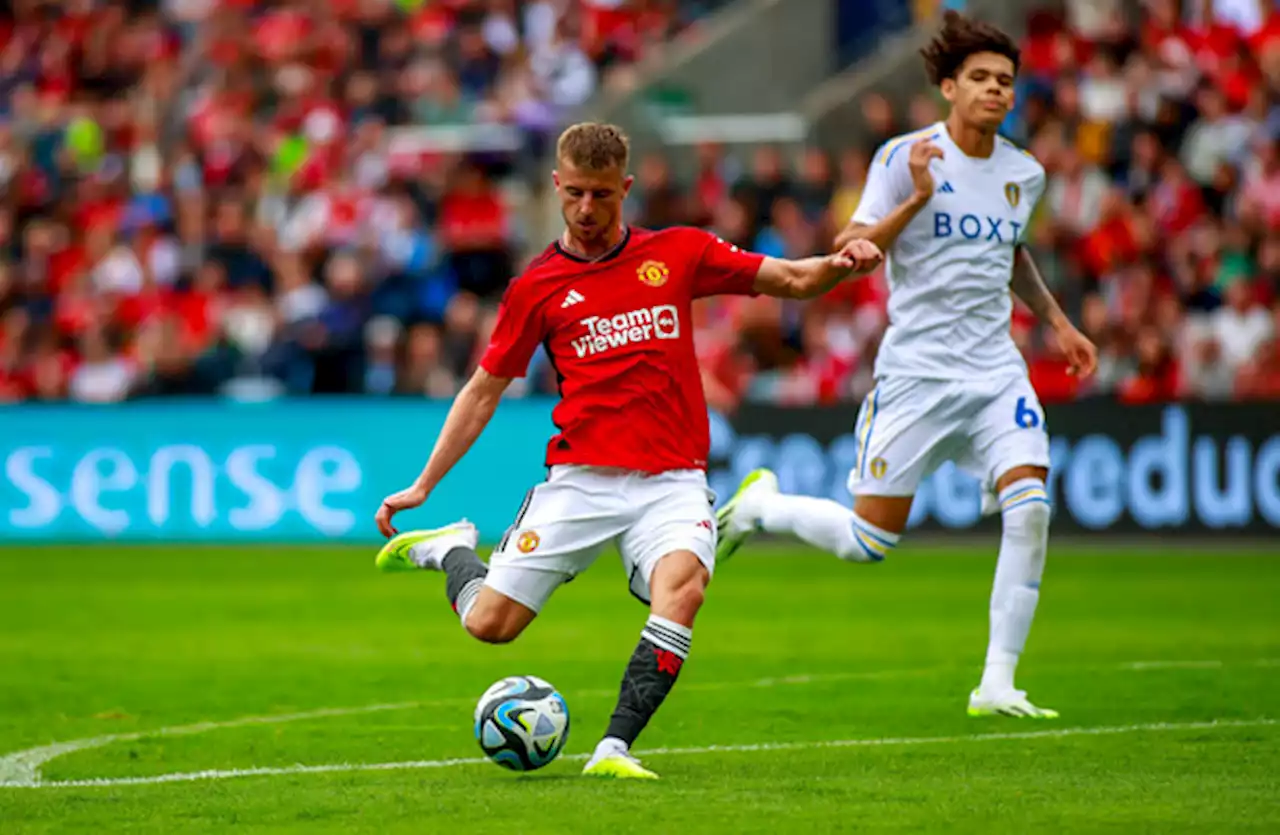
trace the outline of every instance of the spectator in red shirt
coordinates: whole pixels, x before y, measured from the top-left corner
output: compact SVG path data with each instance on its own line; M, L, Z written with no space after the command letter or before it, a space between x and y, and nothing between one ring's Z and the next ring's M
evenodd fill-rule
M1241 368L1236 379L1236 395L1244 399L1261 400L1280 400L1280 303L1273 310L1273 338L1260 348L1256 357Z
M452 187L441 201L439 212L439 228L441 241L448 252L449 267L456 274L459 288L490 299L500 294L511 276L512 267L508 246L509 233L507 212L500 196L476 164L463 164L456 173Z
M1139 333L1136 344L1137 370L1119 386L1118 396L1122 403L1133 405L1168 402L1177 399L1181 393L1178 364L1171 353L1164 336L1155 328L1147 328Z

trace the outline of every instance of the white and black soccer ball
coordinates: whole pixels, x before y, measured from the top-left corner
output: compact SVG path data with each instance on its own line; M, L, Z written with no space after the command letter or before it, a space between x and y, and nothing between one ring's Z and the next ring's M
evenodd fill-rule
M570 718L566 702L550 683L532 676L515 676L502 679L488 688L480 698L475 711L475 736L486 756L503 767L517 771L534 771L552 762L563 749L570 729Z

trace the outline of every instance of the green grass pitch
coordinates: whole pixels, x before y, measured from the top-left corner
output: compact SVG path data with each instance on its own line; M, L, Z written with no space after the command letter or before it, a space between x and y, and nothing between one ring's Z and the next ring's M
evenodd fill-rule
M44 786L0 786L0 832L344 832L390 833L979 831L984 832L1275 832L1280 816L1280 690L1280 554L1277 549L1233 550L1058 543L1053 546L1037 623L1018 678L1034 699L1063 712L1056 722L967 718L963 707L982 663L995 544L951 547L916 541L876 566L849 565L802 549L754 546L720 568L695 631L694 650L680 683L637 746L664 779L652 784L592 781L576 773L607 722L618 680L645 618L612 555L561 590L529 632L509 647L486 647L467 638L446 605L439 575L378 575L369 549L236 547L80 547L0 549L0 784L41 780ZM490 682L510 673L544 676L565 693L573 723L566 756L540 772L520 776L480 762L470 726L474 701ZM43 745L104 737L39 755L11 756ZM49 786L50 782L91 780L105 785ZM209 779L155 778L213 771Z

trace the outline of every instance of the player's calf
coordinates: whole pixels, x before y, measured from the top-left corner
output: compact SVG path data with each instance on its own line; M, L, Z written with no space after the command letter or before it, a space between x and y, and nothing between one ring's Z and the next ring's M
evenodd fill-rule
M1051 510L1044 480L1036 476L1003 479L999 495L1003 530L990 606L990 640L982 680L977 692L982 699L999 701L1015 691L1014 674L1035 616L1046 559Z
M656 777L630 755L629 749L673 688L691 648L692 626L704 599L710 573L692 552L676 551L662 558L655 568L650 584L652 594L651 613L624 673L618 701L605 734L583 772L605 776Z
M703 602L709 573L693 553L678 550L659 561L650 580L652 594L651 613L624 674L619 699L605 737L619 739L629 747L652 718L672 688L690 651L694 619Z
M410 531L396 535L379 551L374 564L381 570L389 572L418 570L439 571L446 574L446 591L450 604L465 625L468 613L488 573L488 566L477 557L476 550L478 533L474 525L464 520L438 529Z
M439 571L446 574L445 588L448 601L464 627L474 638L489 643L507 643L519 635L535 616L536 612L484 585L489 573L489 566L480 559L476 552L478 533L472 524L464 521L435 530L411 531L397 535L383 547L376 559L377 566L384 571L422 570Z
M442 569L446 574L446 594L451 605L465 627L471 610L483 586L484 580L488 573L488 566L480 560L473 547L459 545L451 549L441 560Z
M732 498L718 514L720 543L717 560L731 556L755 529L778 535L788 535L851 562L881 562L898 542L910 507L911 498L860 497L854 511L832 500L779 493L775 474L766 470L757 470L748 475ZM886 515L893 517L898 511L897 504L904 502L905 506L900 525L892 530L876 522ZM888 510L882 513L874 503L889 504ZM872 504L869 514L865 506Z

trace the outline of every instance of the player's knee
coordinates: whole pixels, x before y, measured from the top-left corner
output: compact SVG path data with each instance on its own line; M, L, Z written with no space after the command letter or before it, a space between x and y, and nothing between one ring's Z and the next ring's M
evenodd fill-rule
M705 583L699 578L691 578L675 588L668 597L668 608L672 614L666 616L678 622L683 623L691 621L705 601Z
M510 617L500 609L491 608L481 609L477 606L467 616L465 627L474 638L483 642L493 644L505 644L515 639L523 629L523 624L516 619Z
M682 624L690 624L705 600L705 590L709 580L709 572L691 553L664 558L659 564L651 580L652 598L652 612Z

